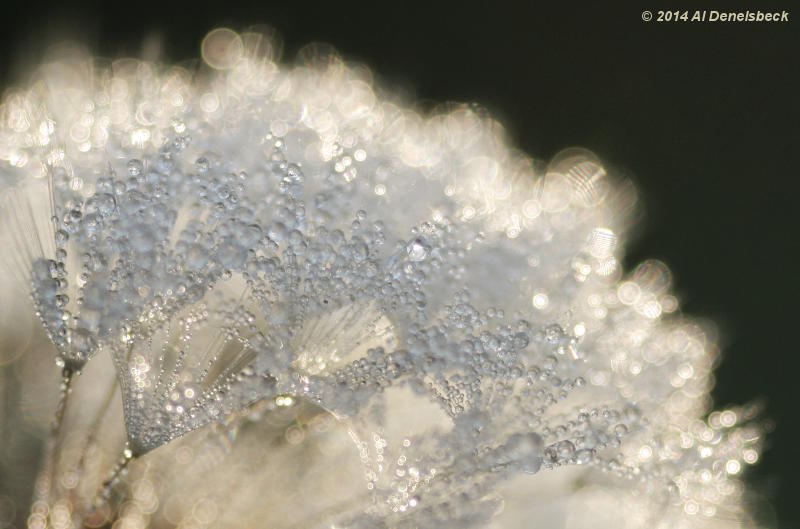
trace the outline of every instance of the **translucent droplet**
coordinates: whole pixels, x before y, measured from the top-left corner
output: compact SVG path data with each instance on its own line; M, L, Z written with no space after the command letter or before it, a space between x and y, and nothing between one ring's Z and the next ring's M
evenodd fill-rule
M541 436L533 432L527 433L516 433L511 435L508 439L505 444L498 448L496 456L498 464L511 465L520 471L531 474L535 474L540 470L542 462L542 448L543 444Z
M409 259L414 262L418 262L424 260L428 256L429 250L425 243L423 239L417 238L410 242L407 247L407 252Z
M575 460L576 464L583 465L589 463L594 457L595 451L592 449L582 449L577 451L575 455Z
M143 169L143 161L136 159L130 159L127 164L128 171L131 176L138 176L142 173Z

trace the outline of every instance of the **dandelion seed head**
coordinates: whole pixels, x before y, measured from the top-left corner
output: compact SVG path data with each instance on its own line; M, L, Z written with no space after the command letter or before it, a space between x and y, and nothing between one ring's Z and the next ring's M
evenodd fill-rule
M8 268L30 292L36 312L61 364L80 372L100 353L110 355L119 382L129 458L158 457L157 448L191 442L192 434L267 415L272 444L291 454L312 442L324 447L331 420L345 430L362 499L320 519L344 527L479 526L504 515L509 483L531 495L548 488L578 505L617 504L630 518L689 524L698 514L738 519L745 515L737 496L718 492L739 487L742 464L758 460L763 435L754 406L726 410L705 420L715 346L700 325L667 316L678 308L667 267L651 260L625 275L618 266L635 194L589 151L567 149L543 168L512 149L497 122L472 105L456 105L426 116L388 96L366 72L322 45L305 48L295 64L279 63L276 46L261 35L222 28L208 33L200 49L205 68L195 75L184 68L125 59L104 67L77 53L42 67L33 86L7 96L0 108L0 178L4 187L2 218ZM150 516L236 526L222 511L223 500L197 495L189 504L165 489L159 506L153 482L138 481L136 507L123 514L132 526L146 526ZM233 478L218 461L237 461L233 428L198 456L205 468L217 468L222 483ZM603 484L573 496L578 483ZM33 512L28 526L46 523L43 515ZM278 459L263 468L287 470Z

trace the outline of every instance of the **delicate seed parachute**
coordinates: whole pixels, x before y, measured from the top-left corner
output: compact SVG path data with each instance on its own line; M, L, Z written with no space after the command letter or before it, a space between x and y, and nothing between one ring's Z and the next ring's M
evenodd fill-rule
M279 64L275 39L218 28L203 41L204 67L197 71L129 59L104 62L74 51L42 66L27 89L8 93L1 106L2 234L7 274L27 291L51 345L8 357L21 364L54 352L64 376L63 399L26 521L30 527L96 527L115 519L134 526L293 527L528 527L531 519L543 527L737 527L749 523L740 471L758 459L764 431L753 405L708 413L717 347L704 327L679 315L666 266L651 260L625 275L619 261L636 196L629 184L608 174L595 155L568 149L544 166L509 148L499 125L474 106L452 105L424 117L375 84L370 73L321 46L308 47L294 65ZM124 453L113 472L107 454Z

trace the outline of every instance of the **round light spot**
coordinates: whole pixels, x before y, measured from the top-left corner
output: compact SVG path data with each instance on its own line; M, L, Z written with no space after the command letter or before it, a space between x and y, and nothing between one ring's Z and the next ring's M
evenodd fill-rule
M641 290L637 283L629 281L623 283L618 287L617 294L620 301L621 302L626 305L630 305L635 304L639 299L641 294Z
M542 310L546 308L549 304L549 298L547 294L543 292L539 292L534 294L532 302L533 302L533 306L537 309Z
M201 49L201 54L205 63L212 68L222 70L229 69L236 65L242 57L244 52L244 46L241 37L235 32L227 28L218 28L208 33L202 42Z

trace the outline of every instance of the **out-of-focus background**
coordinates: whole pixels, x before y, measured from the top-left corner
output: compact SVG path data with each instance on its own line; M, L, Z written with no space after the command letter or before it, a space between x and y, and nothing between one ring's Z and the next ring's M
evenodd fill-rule
M789 23L707 23L643 21L642 11L685 10L685 5L645 1L594 6L568 3L500 2L323 2L147 2L14 2L3 4L0 37L0 85L19 83L48 46L65 38L77 39L103 56L157 54L169 61L197 58L200 40L211 29L224 24L236 29L266 23L281 35L287 60L310 41L323 41L370 66L384 83L396 85L429 106L448 101L474 101L487 108L504 126L518 148L544 160L566 147L581 146L591 149L613 169L632 178L639 186L645 219L628 255L627 268L647 257L661 258L671 267L684 312L716 321L725 353L717 374L715 400L722 405L764 397L776 426L763 458L750 477L750 484L771 501L772 507L760 507L763 522L783 528L800 527L800 510L795 499L800 466L797 454L800 365L798 345L800 190L797 157L800 144L798 57L800 50L800 6L782 2L719 2L689 9L789 11ZM1 311L6 326L14 326L15 315Z

